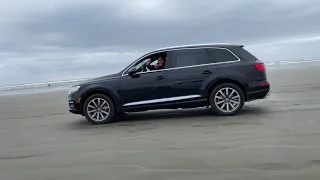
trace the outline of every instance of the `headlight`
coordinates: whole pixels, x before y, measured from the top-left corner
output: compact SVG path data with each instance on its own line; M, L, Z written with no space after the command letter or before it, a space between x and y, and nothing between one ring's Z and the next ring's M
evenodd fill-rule
M74 86L70 88L69 93L70 94L75 93L73 92L79 91L77 90L81 87L79 86Z

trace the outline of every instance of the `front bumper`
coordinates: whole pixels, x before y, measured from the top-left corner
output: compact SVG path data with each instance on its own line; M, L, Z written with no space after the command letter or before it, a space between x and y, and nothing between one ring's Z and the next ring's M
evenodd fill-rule
M81 100L80 98L75 96L76 95L68 95L69 113L70 112L74 114L82 114L81 105Z

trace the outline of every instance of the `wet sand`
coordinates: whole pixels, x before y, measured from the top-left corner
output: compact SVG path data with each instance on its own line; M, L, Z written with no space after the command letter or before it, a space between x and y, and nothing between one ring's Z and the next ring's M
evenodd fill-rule
M67 90L48 93L7 96L0 96L0 178L6 180L66 179L85 180L117 179L121 180L168 179L182 180L191 179L238 179L250 180L265 179L288 179L292 180L311 179L318 180L320 176L320 117L320 87L320 65L276 69L268 69L268 77L272 86L272 93L268 99L247 103L243 112L237 116L231 117L219 117L210 115L206 109L157 111L132 114L122 118L112 124L95 126L88 124L83 117L69 113L67 105Z

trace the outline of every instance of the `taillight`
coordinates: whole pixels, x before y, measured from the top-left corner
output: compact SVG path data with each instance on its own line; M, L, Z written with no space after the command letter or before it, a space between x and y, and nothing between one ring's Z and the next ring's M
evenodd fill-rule
M266 68L264 64L265 63L255 63L255 66L257 70L261 72L266 70Z

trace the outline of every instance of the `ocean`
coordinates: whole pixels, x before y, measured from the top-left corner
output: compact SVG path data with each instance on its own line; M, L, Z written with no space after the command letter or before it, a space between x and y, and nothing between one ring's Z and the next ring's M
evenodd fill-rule
M8 86L4 86L0 87L0 96L3 95L23 94L34 93L44 93L52 91L64 90L68 90L70 87L74 85L90 79L91 78L86 78L82 79L67 80L48 82L34 83L15 85ZM320 59L304 59L302 60L278 61L270 62L265 62L267 69L290 68L314 65L314 64L319 65L320 65Z

